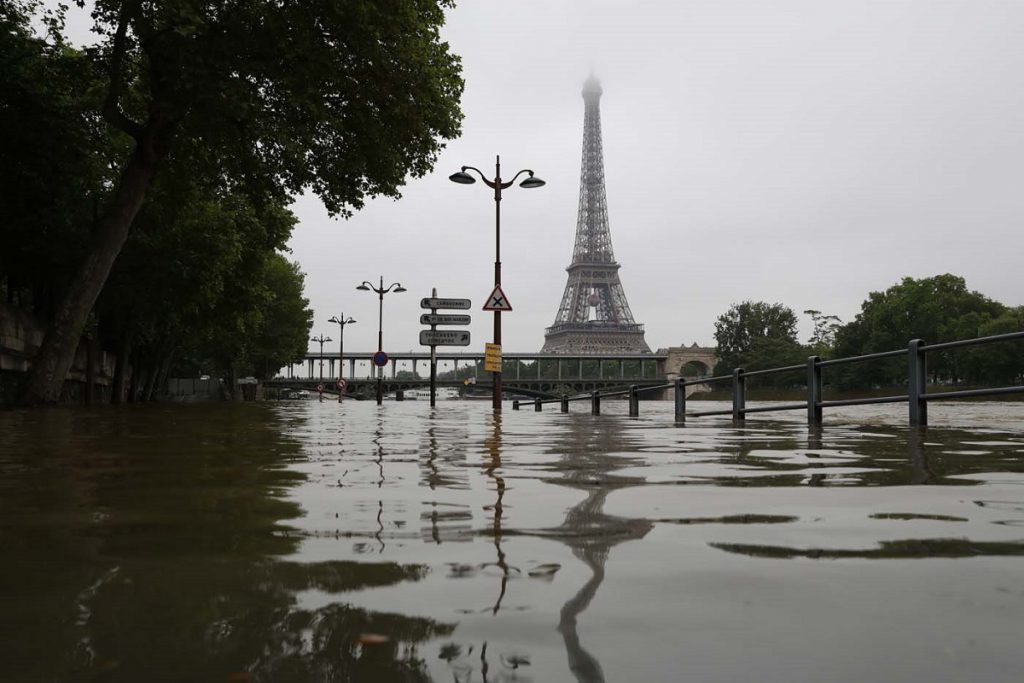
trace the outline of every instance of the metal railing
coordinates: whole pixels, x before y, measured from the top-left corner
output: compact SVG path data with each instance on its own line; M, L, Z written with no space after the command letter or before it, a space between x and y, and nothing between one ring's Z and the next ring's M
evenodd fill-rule
M518 411L521 403L532 403L538 413L546 403L559 403L563 413L568 412L570 402L590 400L592 414L600 415L602 398L628 396L630 417L639 417L639 397L641 393L674 389L674 413L676 420L683 421L688 417L731 415L735 421L743 421L747 414L806 409L808 425L821 425L823 408L905 402L909 405L908 419L911 426L926 426L928 401L1024 393L1023 385L927 393L926 389L927 353L951 349L1024 339L1024 331L928 345L919 339L910 340L906 349L866 354L858 356L825 360L811 355L806 363L762 370L747 371L737 367L731 374L687 380L681 378L665 384L643 387L633 385L625 389L529 401L513 400L513 409ZM907 394L836 400L823 400L822 370L826 367L898 357L906 356L908 360ZM807 397L805 401L754 407L746 407L746 378L795 372L807 371ZM711 384L729 381L732 386L732 408L724 410L686 412L685 387Z

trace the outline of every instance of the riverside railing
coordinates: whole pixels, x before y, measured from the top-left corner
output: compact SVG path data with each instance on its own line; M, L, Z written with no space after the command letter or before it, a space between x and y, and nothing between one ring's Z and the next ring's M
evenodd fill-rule
M1024 331L928 345L919 339L911 340L906 348L851 357L824 360L817 356L810 356L804 364L752 371L736 368L731 374L687 380L681 378L665 384L641 387L634 385L623 389L550 399L536 399L532 401L513 400L513 410L519 410L521 403L533 403L535 411L541 411L544 404L559 403L563 413L568 412L570 402L590 400L592 414L600 415L601 399L628 396L629 416L639 416L639 398L641 393L674 389L674 413L676 420L683 421L688 417L731 415L735 421L744 421L747 414L806 409L808 425L821 425L824 408L860 405L907 402L909 407L908 416L910 426L926 426L928 401L1024 393L1024 386L1020 385L928 393L926 389L927 367L927 353L959 348L1024 339ZM906 356L908 360L907 394L836 400L823 400L822 370L826 367L898 357ZM807 372L807 396L805 401L746 407L746 379L753 377L798 372ZM731 381L732 408L724 410L686 412L685 387L712 384Z

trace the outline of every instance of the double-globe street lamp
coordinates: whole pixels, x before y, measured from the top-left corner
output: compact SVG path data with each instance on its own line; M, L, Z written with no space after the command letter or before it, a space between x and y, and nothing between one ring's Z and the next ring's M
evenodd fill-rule
M320 401L322 401L323 366L323 347L325 342L333 341L328 337L324 337L322 334L317 337L313 337L310 339L314 342L318 342L320 346L319 373L318 389Z
M383 364L377 365L377 358L382 356L383 352L382 335L382 311L384 294L391 292L400 293L407 291L400 283L393 283L386 288L383 286L383 278L381 275L379 287L374 287L369 281L364 281L355 289L363 291L373 291L377 293L379 297L378 348L374 363L378 367L377 378L377 389L376 394L377 404L381 406L383 399L383 391L382 382Z
M343 355L344 343L343 341L345 325L358 322L350 317L346 319L343 312L341 316L333 316L328 322L340 325L339 342L339 361L338 380L338 402L341 403L344 389L341 385L343 378Z
M486 185L494 190L495 208L495 255L494 272L495 288L500 287L501 282L500 235L500 203L503 190L512 186L521 174L529 175L520 183L520 187L528 189L537 188L545 185L545 181L535 176L533 171L529 169L524 169L517 172L510 181L503 182L500 175L500 156L496 156L495 178L491 181L477 168L470 166L462 166L461 171L453 174L449 177L450 181L460 184L472 184L476 182L475 178L466 171L475 171ZM495 411L501 411L502 389L502 375L499 371L493 373L493 393L492 404ZM501 310L494 310L494 344L500 346L501 342Z

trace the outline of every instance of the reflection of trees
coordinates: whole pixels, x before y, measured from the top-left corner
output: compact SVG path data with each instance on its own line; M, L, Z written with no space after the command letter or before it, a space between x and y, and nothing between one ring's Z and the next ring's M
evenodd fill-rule
M935 539L911 539L892 541L881 541L876 548L858 549L837 549L817 548L805 549L765 545L712 543L711 546L726 551L756 557L786 559L796 558L827 559L853 558L870 559L898 559L943 557L950 558L985 556L1024 556L1024 544L1017 542L977 542L966 539L939 538Z
M284 496L303 476L285 468L288 461L304 458L300 444L282 436L285 420L293 427L302 411L289 407L214 405L98 412L48 411L18 416L18 430L8 431L9 416L0 416L0 517L5 560L0 565L0 657L8 680L225 680L233 672L250 672L252 681L365 680L427 680L415 643L450 633L454 625L352 608L336 602L338 594L422 578L425 568L388 563L332 562L305 564L274 559L297 552L297 539L283 523L302 511ZM387 642L360 642L366 632L386 635Z
M505 480L499 473L501 465L501 413L493 413L491 417L492 423L492 433L485 441L485 447L488 453L489 461L484 471L487 476L492 478L495 484L496 494L496 502L491 506L486 507L492 511L492 536L497 556L495 563L486 563L483 567L496 566L501 570L501 580L499 593L491 612L496 615L506 594L508 582L512 571L520 572L518 568L508 566L501 544L502 540L503 500L506 488Z

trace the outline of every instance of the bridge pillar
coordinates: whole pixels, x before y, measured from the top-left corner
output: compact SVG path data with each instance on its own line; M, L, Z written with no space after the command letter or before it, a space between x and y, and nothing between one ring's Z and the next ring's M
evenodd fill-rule
M517 359L515 360L516 366L516 370L515 377L518 381L520 378L521 362Z
M396 378L397 370L397 360L392 358L391 363L391 378L394 379Z
M560 359L556 359L557 377L558 381L562 379L562 360Z
M334 359L329 359L328 361L329 365L329 369L328 376L332 378L335 377L334 368L335 363Z
M355 359L350 359L349 363L350 365L350 370L349 377L351 378L355 378Z
M625 377L625 359L620 359L619 362L620 375L620 379L624 379Z
M314 359L308 359L308 379L312 379L314 375Z

